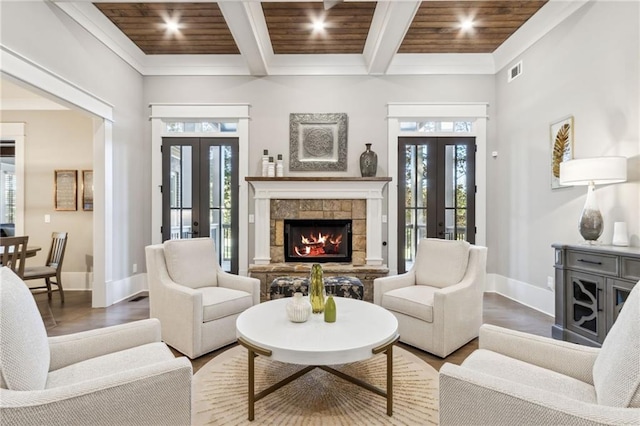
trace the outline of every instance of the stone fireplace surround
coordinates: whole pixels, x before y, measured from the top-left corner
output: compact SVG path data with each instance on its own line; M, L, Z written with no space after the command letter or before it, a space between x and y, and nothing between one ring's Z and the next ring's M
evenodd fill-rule
M323 269L326 276L337 276L341 275L356 276L362 281L365 288L365 300L372 301L372 283L374 278L388 275L388 268L382 264L382 192L385 186L391 179L386 177L374 178L340 177L289 177L279 178L257 177L245 177L254 188L255 240L255 252L254 263L249 266L249 274L261 280L261 299L265 301L269 294L268 287L273 279L282 275L305 276L309 274L312 263L285 262L282 243L284 218L307 218L311 219L334 218L352 219L354 222L353 263L323 263ZM355 228L360 229L356 235Z

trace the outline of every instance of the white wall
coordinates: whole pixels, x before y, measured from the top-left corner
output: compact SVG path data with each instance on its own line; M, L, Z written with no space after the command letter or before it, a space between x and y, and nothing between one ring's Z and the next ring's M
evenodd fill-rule
M59 169L78 171L78 201L82 198L82 170L93 169L92 141L93 137L92 120L84 114L74 111L9 111L3 110L1 120L11 122L24 122L26 135L24 164L25 174L25 218L24 233L29 236L29 245L43 247L37 256L28 260L29 265L44 265L51 243L51 232L69 232L69 237L63 267L63 273L78 273L86 278L93 266L93 211L83 211L79 201L77 211L56 211L54 207L54 170ZM87 284L86 280L68 282L64 279L65 289L73 288L80 284ZM50 223L45 223L44 215L49 215L51 219Z
M395 102L487 102L491 105L494 99L494 79L492 75L465 76L413 76L391 77L356 76L299 76L255 78L251 77L145 77L145 103L247 103L251 105L249 131L250 156L249 169L251 175L258 176L261 172L260 163L263 149L268 149L270 154L284 153L285 165L285 175L336 176L360 176L359 158L365 147L364 143L372 143L372 150L378 154L378 176L386 176L396 178L395 168L387 164L387 103ZM348 113L348 170L344 172L289 172L289 113ZM383 242L396 233L387 234L387 229L383 226ZM253 244L248 244L249 259L254 259ZM250 226L249 241L253 242L253 227ZM383 256L387 262L388 254L383 246ZM247 242L241 241L240 251ZM253 201L248 204L253 211ZM383 209L387 208L385 199Z
M148 115L143 103L142 76L129 66L54 5L40 1L21 2L2 1L0 22L0 41L2 45L112 105L114 119L112 136L113 162L109 171L114 177L108 190L113 192L113 213L115 226L106 229L111 233L112 245L106 244L108 263L106 279L113 288L109 293L125 295L135 290L139 284L131 284L132 264L144 265L144 244L150 240L148 224L150 199L149 188L150 177L149 152L149 138L145 138L144 130L148 125Z
M578 230L578 221L586 196L586 186L550 190L550 123L567 115L574 115L574 158L614 155L628 156L629 177L627 183L598 187L596 191L605 222L605 229L601 240L610 245L614 221L627 221L633 245L640 246L640 122L640 74L639 61L640 19L639 2L589 2L514 61L522 60L524 73L512 82L507 84L507 70L503 69L495 76L496 98L497 137L488 151L499 151L498 158L488 158L489 180L489 205L496 206L488 214L488 244L494 255L489 257L489 269L510 280L546 288L547 276L553 276L554 256L551 243L577 243L581 240Z

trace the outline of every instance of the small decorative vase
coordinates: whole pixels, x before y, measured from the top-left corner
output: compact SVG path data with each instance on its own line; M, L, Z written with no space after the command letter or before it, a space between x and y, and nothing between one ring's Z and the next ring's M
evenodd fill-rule
M325 292L323 278L323 272L322 268L320 264L313 264L311 269L310 280L310 301L312 308L312 313L323 313L325 306Z
M300 292L296 292L293 297L286 305L286 309L287 315L290 321L298 323L306 322L310 315L312 310L311 306L309 302L303 298L303 294Z
M330 294L327 299L325 304L324 317L324 321L330 323L332 323L336 321L336 305L334 300L333 295Z
M360 161L361 177L375 177L377 172L377 154L371 150L371 143L366 143L366 150L360 155Z

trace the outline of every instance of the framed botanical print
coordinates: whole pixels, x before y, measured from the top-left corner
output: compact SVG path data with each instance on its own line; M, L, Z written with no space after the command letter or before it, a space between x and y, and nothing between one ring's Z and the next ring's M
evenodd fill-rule
M565 161L569 160L573 158L574 124L574 120L573 116L567 116L550 124L551 166L551 189L557 189L565 186L559 184L560 172L560 164Z

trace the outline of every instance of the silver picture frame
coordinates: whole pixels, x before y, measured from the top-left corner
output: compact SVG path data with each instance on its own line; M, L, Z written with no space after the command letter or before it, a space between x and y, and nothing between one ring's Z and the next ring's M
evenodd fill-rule
M290 113L290 152L289 171L347 171L347 147L348 119L346 113Z

